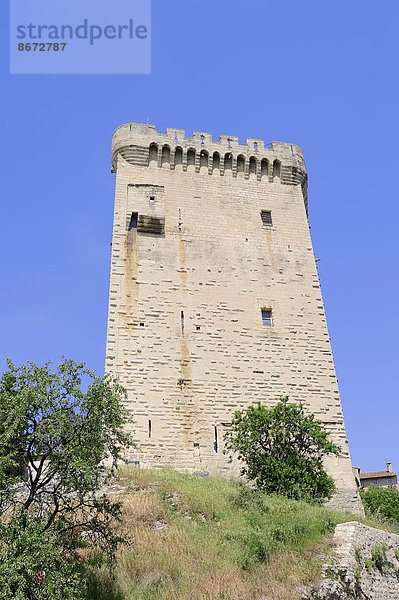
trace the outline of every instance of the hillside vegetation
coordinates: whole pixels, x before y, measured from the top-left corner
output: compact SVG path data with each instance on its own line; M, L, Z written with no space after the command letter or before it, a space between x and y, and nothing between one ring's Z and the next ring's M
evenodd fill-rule
M86 556L89 567L90 599L96 600L251 600L265 597L275 600L296 600L318 577L324 557L331 552L331 536L337 523L358 519L352 515L248 489L238 483L217 478L199 477L179 473L170 469L158 470L133 469L121 469L119 482L124 506L124 520L120 531L130 542L119 549L116 571L112 574L100 556ZM359 519L370 525L383 528L382 524L368 519Z

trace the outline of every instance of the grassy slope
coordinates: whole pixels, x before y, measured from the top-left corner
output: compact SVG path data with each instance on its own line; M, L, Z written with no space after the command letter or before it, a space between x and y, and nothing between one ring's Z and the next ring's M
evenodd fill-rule
M201 478L166 469L159 471L131 469L121 472L121 484L129 488L123 497L125 515L122 533L130 539L130 546L121 546L115 576L111 577L106 566L96 565L91 566L91 599L98 600L250 600L262 597L290 600L299 599L304 588L317 578L322 558L331 551L331 536L337 523L357 519L352 515L247 490L235 482L212 478ZM167 529L152 530L156 522L167 523ZM381 523L361 519L368 524L382 528Z

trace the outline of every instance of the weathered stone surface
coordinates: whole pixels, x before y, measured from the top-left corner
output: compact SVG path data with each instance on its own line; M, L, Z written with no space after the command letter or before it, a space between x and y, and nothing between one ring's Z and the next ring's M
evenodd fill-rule
M235 463L229 464L223 453L223 434L235 411L258 401L272 406L278 396L288 395L292 401L300 402L326 424L333 440L342 447L342 456L326 460L326 467L337 483L339 508L362 511L352 470L331 347L307 217L307 174L302 150L294 144L248 139L242 145L235 136L223 136L216 142L209 133L194 132L191 139L182 130L167 129L165 134L148 125L129 124L119 127L113 135L112 164L117 176L116 183L106 359L106 371L117 374L128 391L128 401L135 420L134 432L139 448L129 458L143 466L156 467L169 464L190 472L228 473L238 469ZM263 325L261 309L271 311L272 326Z
M389 533L369 527L357 522L342 523L336 527L334 538L334 546L335 554L331 564L327 565L324 570L325 578L314 597L318 600L351 600L355 598L362 600L399 600L399 594L399 535Z
M363 507L359 498L359 494L357 489L349 490L340 489L340 493L333 496L329 501L325 502L325 505L329 508L336 510L346 511L351 513L364 515L364 511Z

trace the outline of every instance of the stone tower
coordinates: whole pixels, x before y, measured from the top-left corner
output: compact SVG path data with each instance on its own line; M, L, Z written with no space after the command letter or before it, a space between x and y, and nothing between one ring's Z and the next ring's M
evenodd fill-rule
M324 423L344 452L342 456L325 462L339 489L335 502L356 509L357 497L322 297L307 220L307 174L302 150L297 145L252 139L241 145L235 136L222 136L215 142L209 133L195 132L189 139L182 130L168 128L164 134L151 125L127 124L117 128L113 135L112 162L116 183L106 362L106 371L117 374L126 388L135 422L134 430L139 449L129 457L143 466L171 465L189 471L223 472L233 468L223 454L223 433L235 410L260 401L271 406L279 396L288 395L291 401L300 401Z

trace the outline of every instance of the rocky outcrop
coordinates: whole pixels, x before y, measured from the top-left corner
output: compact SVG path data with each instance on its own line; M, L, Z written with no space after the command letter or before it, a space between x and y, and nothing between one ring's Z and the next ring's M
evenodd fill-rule
M313 597L318 600L399 600L399 535L389 533L369 527L358 522L350 522L337 525L334 536L334 556L330 564L324 568L324 579L320 587Z

